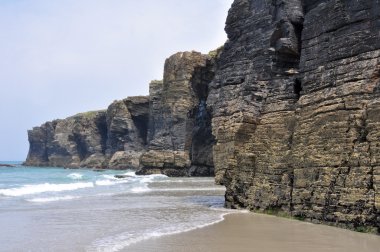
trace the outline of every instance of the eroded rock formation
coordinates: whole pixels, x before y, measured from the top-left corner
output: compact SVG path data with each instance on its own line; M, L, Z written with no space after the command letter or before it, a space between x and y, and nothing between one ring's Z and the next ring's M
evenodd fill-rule
M226 29L229 38L220 57L218 70L210 88L208 103L213 112L212 124L215 137L214 156L216 180L226 186L226 205L232 207L241 207L257 210L284 211L298 217L316 222L324 222L356 228L362 226L380 227L380 168L379 164L380 128L380 2L375 0L281 1L235 0L229 12Z
M150 122L148 132L148 151L142 155L141 161L142 169L138 172L142 174L157 173L157 170L165 174L177 176L196 175L209 175L213 174L213 164L212 153L213 137L211 133L211 120L210 113L206 107L206 101L208 93L208 85L214 77L214 57L196 52L176 53L165 61L164 80L150 83L151 111Z
M94 111L75 115L64 120L55 120L51 122L45 122L42 126L34 128L28 132L30 147L27 159L25 165L46 166L78 167L83 166L102 167L104 160L104 153L106 149L107 130L106 119L106 111Z
M149 117L149 97L143 96L138 97L132 97L119 101L115 101L108 107L106 119L107 123L107 143L106 156L109 161L107 167L115 169L125 169L129 168L138 169L140 164L139 160L142 153L145 150L147 134L147 128Z
M213 175L213 166L212 147L214 140L211 131L211 116L206 107L206 101L208 93L208 85L214 77L214 63L218 52L213 52L212 56L194 52L185 52L175 54L165 61L164 81L153 81L150 85L150 96L130 97L120 101L115 101L104 111L83 113L66 119L46 123L29 131L30 150L25 165L76 167L87 167L121 169L139 169L139 174L161 173L173 176L208 176Z

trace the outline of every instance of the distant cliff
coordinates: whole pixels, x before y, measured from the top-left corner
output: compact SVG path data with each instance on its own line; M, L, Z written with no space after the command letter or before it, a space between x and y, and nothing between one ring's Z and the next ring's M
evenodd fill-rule
M94 168L131 169L139 170L140 174L162 173L174 176L209 176L214 174L213 168L212 147L214 139L211 133L211 116L206 107L206 101L208 93L208 84L214 78L216 50L211 56L195 52L188 52L178 53L165 60L164 81L152 81L150 85L150 96L131 97L112 103L107 110L81 113L65 119L45 123L28 131L30 148L25 165L32 166L83 167Z
M26 164L77 167L136 168L139 174L163 173L171 176L210 175L215 173L216 181L226 186L226 206L234 208L246 208L259 211L282 212L305 220L355 228L380 228L380 2L376 0L291 0L287 1L235 0L229 12L226 25L228 40L222 49L207 55L194 52L177 53L165 61L164 80L151 82L149 97L134 97L115 102L105 111L80 114L66 119L46 123L29 131L30 150Z
M138 166L140 153L144 149L146 138L146 129L140 125L147 125L149 109L149 101L148 97L131 97L121 101L115 101L109 106L107 110L82 113L76 115L62 120L55 120L34 128L28 132L30 147L27 159L25 164L32 166L51 166L70 167L121 168L134 167Z

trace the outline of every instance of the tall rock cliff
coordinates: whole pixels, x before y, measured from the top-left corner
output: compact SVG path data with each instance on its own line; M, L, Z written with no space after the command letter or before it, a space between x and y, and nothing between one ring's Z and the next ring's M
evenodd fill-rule
M100 111L81 113L65 119L48 122L39 127L34 128L28 132L30 147L27 159L24 165L35 166L54 166L75 168L80 167L123 169L131 168L139 169L139 160L146 143L147 128L149 111L149 97L141 96L139 97L130 97L120 101L116 101L111 104L106 111Z
M39 127L36 127L28 131L28 135L30 147L27 159L25 165L46 166L78 167L83 166L93 166L97 167L102 165L104 161L104 154L106 147L107 128L106 125L106 111L94 111L75 115L64 120L56 120L45 123Z
M109 162L105 165L107 168L120 169L125 169L129 168L138 169L140 164L139 160L142 153L145 150L147 134L147 127L149 119L149 97L143 96L132 97L119 101L115 101L108 107L106 115L107 131L107 136L105 156Z
M195 51L178 53L165 60L164 81L152 81L150 85L150 96L130 97L120 101L115 101L104 111L82 113L69 118L46 123L29 131L30 150L25 164L31 166L49 166L130 169L139 170L139 174L161 173L173 176L209 176L214 175L212 149L214 141L211 131L211 115L206 106L206 101L208 94L208 85L214 77L216 51L209 55L204 55Z
M229 38L220 57L215 78L211 84L207 103L213 110L212 126L215 137L214 156L216 180L226 186L226 205L232 207L241 207L257 210L284 211L298 217L316 222L325 222L354 228L364 226L380 227L380 168L379 164L380 138L380 2L376 0L339 0L281 1L235 0L229 12L225 28Z
M150 84L150 120L148 132L148 151L142 155L141 162L142 168L139 173L142 174L147 174L160 172L169 175L179 176L194 175L213 175L213 166L212 147L214 140L211 131L211 120L210 113L206 107L206 101L208 94L208 85L214 77L214 57L196 52L185 52L175 54L166 60L163 81L155 81Z

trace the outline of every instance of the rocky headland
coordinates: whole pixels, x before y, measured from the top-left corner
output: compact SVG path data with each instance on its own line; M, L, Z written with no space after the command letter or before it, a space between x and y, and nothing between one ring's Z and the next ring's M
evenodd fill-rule
M233 208L247 208L251 210L285 214L316 223L320 222L357 229L380 230L380 2L376 0L293 0L285 1L235 0L229 12L225 29L229 38L223 48L208 55L192 52L177 53L166 60L163 81L152 81L149 97L132 97L112 103L107 110L80 114L66 119L48 122L28 132L30 147L26 165L45 166L120 168L136 168L139 174L163 173L172 176L198 176L215 174L216 182L226 186L226 206Z
M149 96L129 97L120 101L114 101L106 110L81 113L65 119L45 123L28 131L30 148L25 165L32 166L52 166L74 168L82 167L95 168L126 169L135 169L140 174L162 173L171 176L210 176L214 175L212 149L214 141L211 131L211 114L206 105L206 101L208 94L208 85L214 77L216 51L206 55L193 51L174 54L166 60L164 70L164 77L162 81L152 81L150 85Z
M0 164L0 167L15 167L15 165L7 164Z

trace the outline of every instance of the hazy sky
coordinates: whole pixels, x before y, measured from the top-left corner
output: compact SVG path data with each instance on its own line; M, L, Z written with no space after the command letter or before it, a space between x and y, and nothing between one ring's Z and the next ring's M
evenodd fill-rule
M225 43L224 23L232 0L0 0L0 7L0 160L25 160L28 151L27 130L53 119L62 118L81 112L92 110L105 109L113 100L135 95L148 95L148 82L153 79L162 79L162 75L164 60L176 51L197 50L205 53Z

